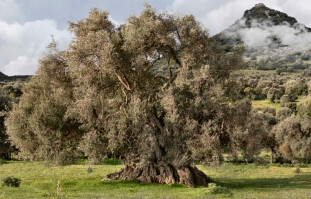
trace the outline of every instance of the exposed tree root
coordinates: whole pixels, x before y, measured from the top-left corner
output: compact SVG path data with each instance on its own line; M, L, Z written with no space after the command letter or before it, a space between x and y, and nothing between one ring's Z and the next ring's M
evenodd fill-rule
M189 166L181 168L177 168L171 165L165 164L149 164L149 165L142 167L125 166L125 168L120 171L115 173L109 174L102 181L122 179L123 180L130 180L135 179L141 182L155 183L172 184L176 183L195 187L198 186L207 186L212 180L208 177L201 171L194 167Z

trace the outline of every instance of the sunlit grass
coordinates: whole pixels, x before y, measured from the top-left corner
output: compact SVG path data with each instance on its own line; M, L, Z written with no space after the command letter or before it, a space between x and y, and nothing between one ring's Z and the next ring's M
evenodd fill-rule
M289 165L284 166L274 165L259 166L254 164L247 165L243 164L235 165L230 163L226 163L218 167L206 167L199 165L197 166L215 181L217 185L228 188L231 194L209 195L204 187L194 188L177 185L169 185L141 183L133 181L117 181L101 182L102 178L109 173L117 171L123 167L122 165L102 165L92 166L93 172L89 173L86 171L89 165L76 165L51 167L47 167L41 162L10 162L0 166L0 177L13 176L20 178L22 182L19 188L0 187L0 198L57 198L57 183L59 180L62 187L61 195L65 198L227 198L303 198L303 196L311 196L311 167L301 168L302 173L298 174L294 172L296 168Z
M271 102L270 101L266 99L267 100L254 100L252 101L252 105L253 109L261 111L262 110L265 108L274 108L277 112L282 108L279 103L275 103Z
M274 103L270 101L267 99L264 100L252 100L252 108L256 110L261 111L265 108L274 108L276 111L277 112L284 107L281 107L280 103ZM295 102L297 103L297 106L299 104L304 97L303 96L299 96Z

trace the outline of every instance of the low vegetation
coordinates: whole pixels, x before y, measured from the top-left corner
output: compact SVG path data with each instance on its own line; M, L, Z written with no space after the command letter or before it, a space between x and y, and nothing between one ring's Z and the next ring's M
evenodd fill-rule
M290 199L307 198L311 197L311 168L306 165L302 165L298 174L295 166L284 164L285 165L276 164L271 165L241 164L224 163L217 167L206 167L198 164L199 169L212 178L215 184L210 184L208 188L204 187L193 188L181 185L172 185L141 183L134 181L114 181L102 182L101 179L106 175L112 172L116 172L121 169L124 165L113 165L111 160L108 164L92 165L93 172L87 172L88 165L83 164L78 164L63 166L46 167L43 162L22 162L10 161L0 167L0 176L9 176L13 175L22 180L19 188L3 186L0 189L0 198L6 199L29 198L56 198L61 195L65 198L160 198L246 198L286 198ZM57 184L62 187L57 193Z

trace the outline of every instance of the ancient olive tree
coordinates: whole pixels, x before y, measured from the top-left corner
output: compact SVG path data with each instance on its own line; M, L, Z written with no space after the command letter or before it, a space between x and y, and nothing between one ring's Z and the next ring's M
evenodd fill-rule
M56 51L52 44L53 50L40 61L40 69L25 87L24 92L19 104L14 106L13 111L7 121L8 134L15 145L20 149L22 156L32 159L71 160L78 147L95 163L111 155L125 157L125 168L119 172L108 175L105 179L136 179L143 182L176 183L194 186L199 185L207 185L210 179L193 165L193 160L221 162L223 150L236 151L233 141L237 126L245 124L250 111L250 103L242 100L240 84L229 73L241 67L243 48L227 53L209 36L207 31L191 15L177 16L166 13L158 13L148 5L139 16L130 17L125 24L115 27L109 19L108 13L93 9L85 20L70 23L70 29L75 35L68 49L63 52Z
M67 72L67 66L62 52L56 50L55 41L50 44L50 50L40 61L40 67L37 72L23 88L23 94L20 100L19 104L15 104L12 111L6 121L7 132L12 142L20 151L19 156L24 159L54 161L59 164L70 163L75 156L78 145L81 138L80 131L78 127L79 123L74 118L66 117L67 107L71 104L72 92L72 87L70 78Z
M139 16L133 16L123 25L116 27L109 21L108 13L93 9L86 19L70 24L70 30L76 35L65 54L69 73L72 78L74 102L69 111L72 117L78 118L86 134L82 138L82 148L88 157L95 158L103 158L107 155L112 154L125 157L125 168L119 172L109 175L104 179L137 179L144 182L173 183L192 185L206 185L211 180L193 165L193 159L202 160L221 160L221 147L229 144L232 121L233 110L238 110L239 103L235 102L240 99L236 83L230 76L230 72L240 67L242 50L227 54L224 53L195 19L192 15L182 16L177 16L165 13L158 14L155 10L148 6Z

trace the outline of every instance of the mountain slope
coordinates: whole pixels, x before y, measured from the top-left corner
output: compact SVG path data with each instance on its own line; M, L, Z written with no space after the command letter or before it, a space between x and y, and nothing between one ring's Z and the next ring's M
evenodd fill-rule
M274 69L289 65L288 62L293 64L298 61L301 66L301 60L307 61L311 56L311 29L300 23L293 17L289 16L285 13L271 9L261 3L256 5L249 10L246 10L242 18L238 20L232 25L217 35L213 37L225 46L229 52L236 44L242 44L246 46L246 50L245 57L250 59L254 62L251 67L257 66L259 62L263 65L271 64L268 69ZM305 66L299 67L302 69L308 67L306 64ZM278 62L277 64L267 62Z
M25 80L31 77L32 76L26 75L22 75L12 76L8 76L1 72L0 73L0 81L14 81L18 79Z
M289 46L289 45L299 47L298 44L290 43L296 37L304 36L304 34L309 34L311 31L311 29L302 24L298 23L295 18L289 16L285 13L268 8L264 4L260 3L255 5L252 9L246 10L242 18L238 20L232 25L214 37L219 41L224 44L236 44L243 43L249 47L255 47L268 45L273 44L281 44Z
M6 75L1 72L0 73L0 81L3 81L9 78L10 77Z
M298 23L296 19L293 17L288 16L286 13L283 13L279 11L271 9L265 6L264 4L260 3L261 4L257 4L251 9L244 12L243 18L247 19L246 20L245 25L250 28L252 20L257 19L257 20L263 22L261 21L269 20L275 25L280 25L285 22L286 22L291 25L289 26L293 26L297 23Z

